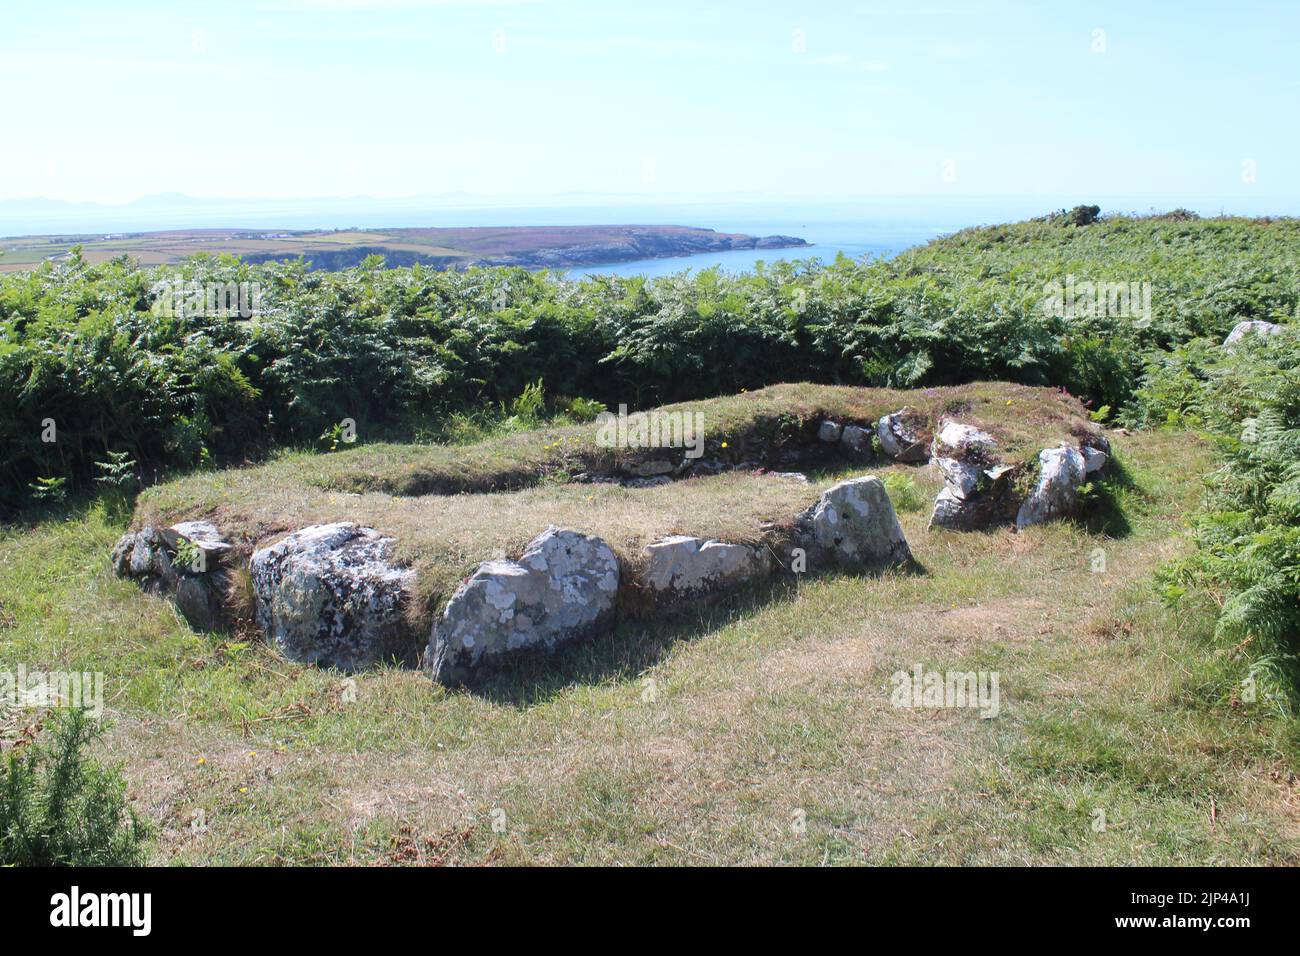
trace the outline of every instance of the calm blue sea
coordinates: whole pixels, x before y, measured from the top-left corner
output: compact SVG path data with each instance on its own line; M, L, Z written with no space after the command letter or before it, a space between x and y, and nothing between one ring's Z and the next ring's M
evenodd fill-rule
M638 260L577 268L567 272L572 277L599 274L626 276L641 274L653 277L720 266L730 272L751 272L758 262L815 259L831 262L841 253L852 258L889 256L963 227L959 221L930 219L909 220L886 217L863 219L827 219L812 215L782 219L735 215L729 217L681 223L687 225L705 225L720 232L738 232L757 236L782 235L804 238L810 246L779 249L741 250L676 257Z
M0 236L110 233L209 228L281 229L629 224L675 224L762 236L780 234L804 238L810 247L730 252L589 266L573 270L569 274L662 275L717 266L736 272L750 271L757 261L815 258L831 262L840 252L854 258L886 256L970 226L1017 221L1083 202L1079 197L949 197L829 200L624 202L579 195L493 202L472 197L435 197L419 199L217 200L163 194L118 206L27 200L0 201ZM1157 199L1086 197L1108 211L1147 212L1184 206L1204 214L1296 214L1297 201L1175 198Z

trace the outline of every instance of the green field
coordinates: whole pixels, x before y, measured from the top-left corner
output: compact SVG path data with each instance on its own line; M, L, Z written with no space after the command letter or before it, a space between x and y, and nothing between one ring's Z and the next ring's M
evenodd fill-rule
M13 450L0 473L0 666L105 672L109 724L94 756L123 766L130 806L153 826L151 863L1156 864L1300 864L1300 353L1291 327L1300 315L1300 224L1293 220L1196 219L1181 214L1073 225L1064 217L966 231L884 262L782 265L755 275L568 281L515 269L356 269L330 274L200 259L184 265L196 278L264 282L268 312L253 322L160 317L150 309L151 270L73 260L0 278L0 434ZM514 553L550 520L605 534L626 557L663 533L686 532L760 542L834 481L871 472L883 476L916 560L915 568L785 578L662 618L625 613L611 632L467 690L446 690L419 670L387 667L349 676L284 661L250 628L199 634L165 601L113 576L108 555L121 532L149 521L209 517L250 547L309 522L356 519L396 535L426 583L419 614L435 614L449 589L485 557ZM960 534L927 527L939 476L931 467L821 459L802 462L810 486L773 476L767 453L827 416L866 422L901 406L977 421L1017 461L1079 429L1105 429L1117 466L1089 489L1078 519ZM673 402L706 413L708 451L733 469L649 489L587 482L621 459L593 442L595 408ZM1000 712L893 706L893 675L916 669L998 673ZM1067 281L1150 284L1151 312L1056 315L1042 308L1046 287ZM40 712L0 708L0 741L8 748L39 733ZM1277 322L1282 333L1225 351L1222 337L1244 318ZM41 443L42 419L54 418L63 438ZM357 425L355 446L340 439L343 418Z
M518 259L520 264L544 266L553 258L574 265L685 254L710 248L727 248L726 241L747 238L685 226L654 226L493 227L314 230L178 230L132 234L43 236L0 238L0 273L26 270L45 262L63 262L76 247L87 262L102 263L122 255L143 266L174 264L199 254L236 256L258 262L302 257L322 268L337 269L360 264L367 256L383 256L390 265L426 264L437 268L462 267L485 260Z

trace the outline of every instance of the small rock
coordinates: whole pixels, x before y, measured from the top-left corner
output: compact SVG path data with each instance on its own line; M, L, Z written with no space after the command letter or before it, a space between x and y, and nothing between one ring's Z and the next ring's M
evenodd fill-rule
M911 552L883 484L875 475L842 481L822 494L817 503L800 516L799 523L809 544L820 559L840 564L901 563L911 561Z
M839 441L843 430L841 425L832 421L827 420L822 422L819 427L818 434L819 440L826 443L835 443Z
M716 475L728 470L729 466L727 463L717 459L700 459L694 461L690 467L691 473L695 475Z
M134 579L145 590L157 593L166 593L174 589L178 576L166 547L163 537L150 525L137 531L124 533L115 545L112 554L112 561L116 574L121 577Z
M872 432L866 428L856 425L845 425L841 437L841 443L857 454L862 455L870 453L872 449Z
M959 499L967 499L979 489L984 473L978 464L964 462L951 458L940 457L933 460L944 477L946 486Z
M1042 450L1039 455L1040 471L1036 486L1021 505L1016 518L1017 529L1044 522L1051 518L1071 514L1077 503L1077 491L1085 476L1084 458L1080 452L1065 443L1056 448Z
M1278 324L1260 320L1251 320L1238 323L1231 331L1223 343L1224 347L1230 350L1248 335L1265 336L1277 334L1283 331L1284 327Z
M945 421L934 439L933 455L937 457L946 450L954 453L950 457L964 458L969 454L985 451L996 445L996 441L991 435L974 427L952 421Z
M645 488L662 486L672 484L672 479L666 475L658 475L653 477L644 477L627 479L622 483L624 487L633 488Z
M810 484L809 480L806 475L800 472L784 472L771 471L763 473L769 476L789 480L796 481L805 484Z
M885 453L903 463L921 462L927 460L930 454L928 437L915 419L912 409L906 407L898 411L884 416L877 423L876 434Z
M671 474L676 468L672 461L665 459L651 459L633 463L627 469L628 474L638 477L652 477Z
M182 575L177 585L174 600L178 610L191 627L199 631L216 631L227 624L226 615L220 592L226 581L225 572L219 570L212 573L197 575Z
M552 526L531 541L519 561L501 560L485 561L451 598L430 635L428 652L434 681L449 685L470 683L486 668L500 666L519 654L550 654L562 645L589 637L613 619L621 570L612 549L599 538Z
M1080 450L1084 461L1085 475L1090 475L1101 472L1109 461L1109 456L1101 450L1087 446L1082 446Z
M645 547L648 563L642 582L656 592L671 591L674 596L699 595L726 589L769 572L771 568L765 553L746 546L688 536L672 536Z

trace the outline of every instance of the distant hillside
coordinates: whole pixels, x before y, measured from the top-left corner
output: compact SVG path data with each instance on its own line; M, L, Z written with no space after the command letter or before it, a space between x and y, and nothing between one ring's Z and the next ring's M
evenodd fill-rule
M807 245L803 239L786 236L758 237L676 225L611 225L603 226L418 228L318 231L236 230L209 229L136 233L24 237L0 240L0 271L13 272L63 257L79 244L87 261L102 262L125 253L145 266L176 262L199 253L238 255L250 264L305 257L314 268L334 271L358 265L369 256L381 255L389 267L419 264L442 268L482 265L507 265L531 268L564 268L732 250L797 247Z

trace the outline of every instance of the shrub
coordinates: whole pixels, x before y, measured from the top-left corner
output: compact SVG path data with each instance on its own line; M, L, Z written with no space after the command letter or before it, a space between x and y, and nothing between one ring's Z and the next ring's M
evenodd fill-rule
M103 767L85 755L85 747L103 731L84 712L75 709L49 712L47 736L23 744L6 754L0 772L0 866L119 866L143 864L147 828L125 804L125 785L119 769Z
M88 489L111 454L128 456L139 475L258 457L276 446L310 447L342 419L352 419L370 440L469 432L472 426L537 422L542 414L541 380L556 395L579 395L598 405L640 408L792 381L921 387L993 378L1065 388L1094 405L1122 409L1132 399L1145 365L1198 338L1220 339L1240 318L1289 319L1300 314L1300 224L1293 220L1141 218L1060 213L1040 221L966 230L887 260L783 261L743 276L712 269L661 277L595 277L576 282L512 267L440 272L423 266L386 270L371 264L334 273L308 271L303 263L245 264L232 257L196 257L179 265L144 270L123 259L91 266L76 256L0 279L0 510L18 509L43 493L41 479L64 480L69 494ZM1150 282L1151 322L1107 315L1058 316L1043 309L1044 285L1071 276L1089 282ZM257 322L154 311L155 286L178 275L187 282L256 282L262 291ZM1059 228L1069 214L1089 228Z
M896 511L906 513L923 511L929 504L923 492L910 476L898 473L891 473L882 481L892 504Z
M1221 607L1215 634L1228 645L1249 655L1244 671L1254 678L1272 673L1286 685L1289 699L1300 697L1300 661L1296 639L1300 632L1300 352L1289 334L1245 344L1233 352L1198 342L1156 365L1143 382L1134 415L1142 421L1191 423L1209 430L1224 450L1225 464L1207 479L1209 492L1193 526L1197 552L1164 568L1161 574L1167 599L1175 603L1191 592L1215 595Z

